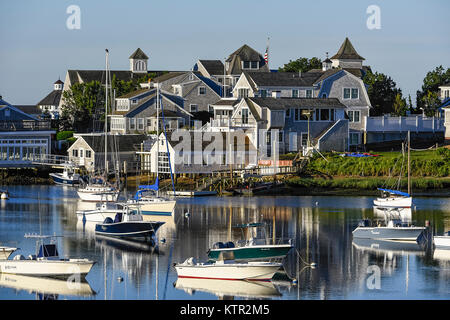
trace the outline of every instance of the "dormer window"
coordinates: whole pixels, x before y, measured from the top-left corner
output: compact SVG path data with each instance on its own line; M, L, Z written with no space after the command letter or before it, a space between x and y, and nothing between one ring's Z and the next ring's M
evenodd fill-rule
M242 64L242 69L258 69L259 67L259 61L243 61Z
M133 104L137 104L138 103L138 99L132 99L131 102Z

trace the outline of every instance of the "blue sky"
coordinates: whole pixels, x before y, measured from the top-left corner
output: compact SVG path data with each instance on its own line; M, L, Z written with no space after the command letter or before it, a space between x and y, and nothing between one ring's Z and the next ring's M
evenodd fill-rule
M391 76L406 96L410 93L415 103L415 91L420 88L426 73L441 64L448 69L450 60L449 16L450 2L446 0L414 1L348 0L344 1L244 0L213 1L185 0L157 1L152 0L132 1L39 0L22 1L0 1L0 10L3 14L0 20L0 94L11 104L36 104L53 89L52 85L59 77L64 80L67 69L104 69L104 49L109 47L111 69L128 70L129 65L128 57L138 46L149 56L149 70L189 70L198 59L223 59L245 43L264 54L268 36L270 39L270 68L275 69L292 60L302 57L325 57L325 52L335 54L346 37L350 39L359 54L366 59L364 63L374 70ZM365 11L369 5L378 5L381 10L381 30L369 30L365 24L369 16ZM79 5L81 12L81 29L72 31L65 26L70 15L65 12L69 5Z

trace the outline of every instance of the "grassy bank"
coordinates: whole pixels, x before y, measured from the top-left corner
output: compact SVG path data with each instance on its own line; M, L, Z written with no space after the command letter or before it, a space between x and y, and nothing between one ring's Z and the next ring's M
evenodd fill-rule
M379 152L377 157L363 157L359 158L351 157L343 157L338 154L334 153L325 154L326 160L321 157L316 155L313 161L310 162L306 169L306 172L331 176L345 176L374 177L397 176L401 175L407 177L407 162L406 157L403 157L401 152ZM411 176L416 177L446 177L450 176L450 150L445 148L439 148L438 150L416 151L411 151Z

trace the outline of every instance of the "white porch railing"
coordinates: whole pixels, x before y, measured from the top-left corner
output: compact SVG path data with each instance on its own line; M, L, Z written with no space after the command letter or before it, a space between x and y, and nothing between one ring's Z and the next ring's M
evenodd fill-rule
M430 118L421 116L423 115L417 115L419 116L397 117L384 116L376 117L364 117L365 125L365 131L370 132L405 132L409 131L414 132L445 132L444 120L440 118L430 117Z

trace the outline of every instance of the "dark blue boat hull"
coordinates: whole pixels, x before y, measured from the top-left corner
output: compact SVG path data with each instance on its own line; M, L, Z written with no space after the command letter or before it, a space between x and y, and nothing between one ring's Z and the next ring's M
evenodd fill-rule
M130 222L108 223L96 224L95 229L96 234L99 234L105 236L117 237L126 238L151 238L156 232L159 228L165 222L144 222L140 221L138 222Z
M58 184L67 185L72 185L79 184L79 182L78 180L74 180L66 179L59 177L55 176L51 176L52 180L53 178L54 183Z

